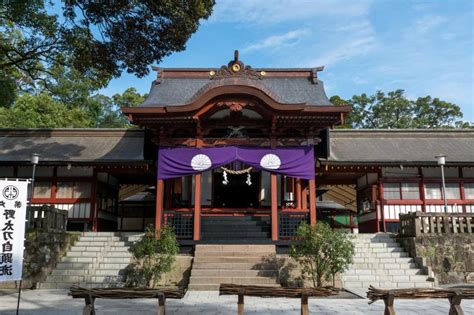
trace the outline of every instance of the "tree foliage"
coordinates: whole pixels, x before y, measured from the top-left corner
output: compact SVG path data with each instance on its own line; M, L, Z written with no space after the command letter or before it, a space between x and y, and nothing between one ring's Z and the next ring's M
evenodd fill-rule
M107 1L74 0L56 3L45 0L6 0L0 2L0 77L20 79L24 83L41 84L48 87L54 84L54 67L62 66L73 69L83 76L103 85L112 77L117 77L124 71L135 74L141 78L149 72L148 66L154 62L158 63L166 56L175 51L183 50L188 39L197 30L200 20L210 17L214 0L196 0L176 1L172 0L152 1L123 0Z
M164 226L160 231L159 238L156 238L155 229L147 228L140 240L131 246L130 250L135 261L127 276L127 285L135 287L140 287L153 288L158 282L163 274L170 271L179 251L179 246L172 228L168 226Z
M370 96L366 94L354 95L350 100L345 100L338 96L333 96L330 100L335 106L348 105L352 106L352 113L349 114L343 128L384 129L425 128L440 128L469 127L470 124L461 120L463 116L460 107L455 104L440 100L429 96L419 97L415 100L411 100L406 97L403 90L400 89L386 93L379 91Z
M323 279L328 281L332 278L334 285L335 275L346 270L351 263L354 255L355 248L350 235L339 230L333 229L326 223L317 222L316 226L311 226L307 224L300 225L297 232L297 237L298 241L291 245L289 255L301 265L302 278L309 278L312 282L314 287L321 287L323 284Z

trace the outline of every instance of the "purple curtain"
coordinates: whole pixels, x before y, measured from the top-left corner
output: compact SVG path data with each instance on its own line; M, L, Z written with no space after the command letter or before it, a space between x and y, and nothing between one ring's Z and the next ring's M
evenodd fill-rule
M226 146L224 147L202 148L178 147L160 147L158 157L158 179L166 179L190 175L216 168L235 161L240 161L256 169L266 170L271 172L304 179L314 179L314 170L315 164L313 146L277 148L273 149L269 148L234 146Z

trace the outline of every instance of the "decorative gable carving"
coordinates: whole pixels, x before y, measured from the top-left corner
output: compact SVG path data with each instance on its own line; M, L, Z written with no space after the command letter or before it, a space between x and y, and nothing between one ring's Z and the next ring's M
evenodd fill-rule
M208 77L212 80L216 80L231 77L243 77L257 80L262 79L265 75L265 71L256 71L251 68L251 66L246 66L242 61L238 60L238 54L239 56L238 50L235 50L234 55L234 60L230 61L227 66L223 65L219 70L215 71L211 70Z

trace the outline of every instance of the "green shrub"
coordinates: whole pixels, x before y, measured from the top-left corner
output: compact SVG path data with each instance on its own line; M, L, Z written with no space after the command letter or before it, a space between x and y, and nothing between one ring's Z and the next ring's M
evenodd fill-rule
M350 235L342 231L331 228L328 224L319 222L314 227L307 224L300 225L297 232L297 236L298 240L290 246L290 256L300 263L302 278L309 278L312 282L314 287L321 287L323 279L327 281L332 280L335 286L335 275L346 270L351 263L354 255L355 248Z
M171 271L172 266L179 251L179 246L172 228L168 226L164 226L160 231L159 237L157 240L155 229L147 228L142 238L137 242L131 246L130 250L135 261L132 265L127 276L127 285L133 287L140 287L153 288L158 282L163 274Z

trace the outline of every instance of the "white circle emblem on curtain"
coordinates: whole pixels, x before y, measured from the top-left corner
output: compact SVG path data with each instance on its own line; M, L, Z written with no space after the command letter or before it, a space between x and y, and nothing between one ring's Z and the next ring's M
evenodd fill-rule
M273 154L265 154L260 161L260 166L266 169L270 169L274 170L279 168L281 165L281 161L279 157L277 155Z
M194 156L191 161L191 166L194 170L198 171L202 171L207 169L211 167L212 165L211 159L206 155L204 154L198 154Z

